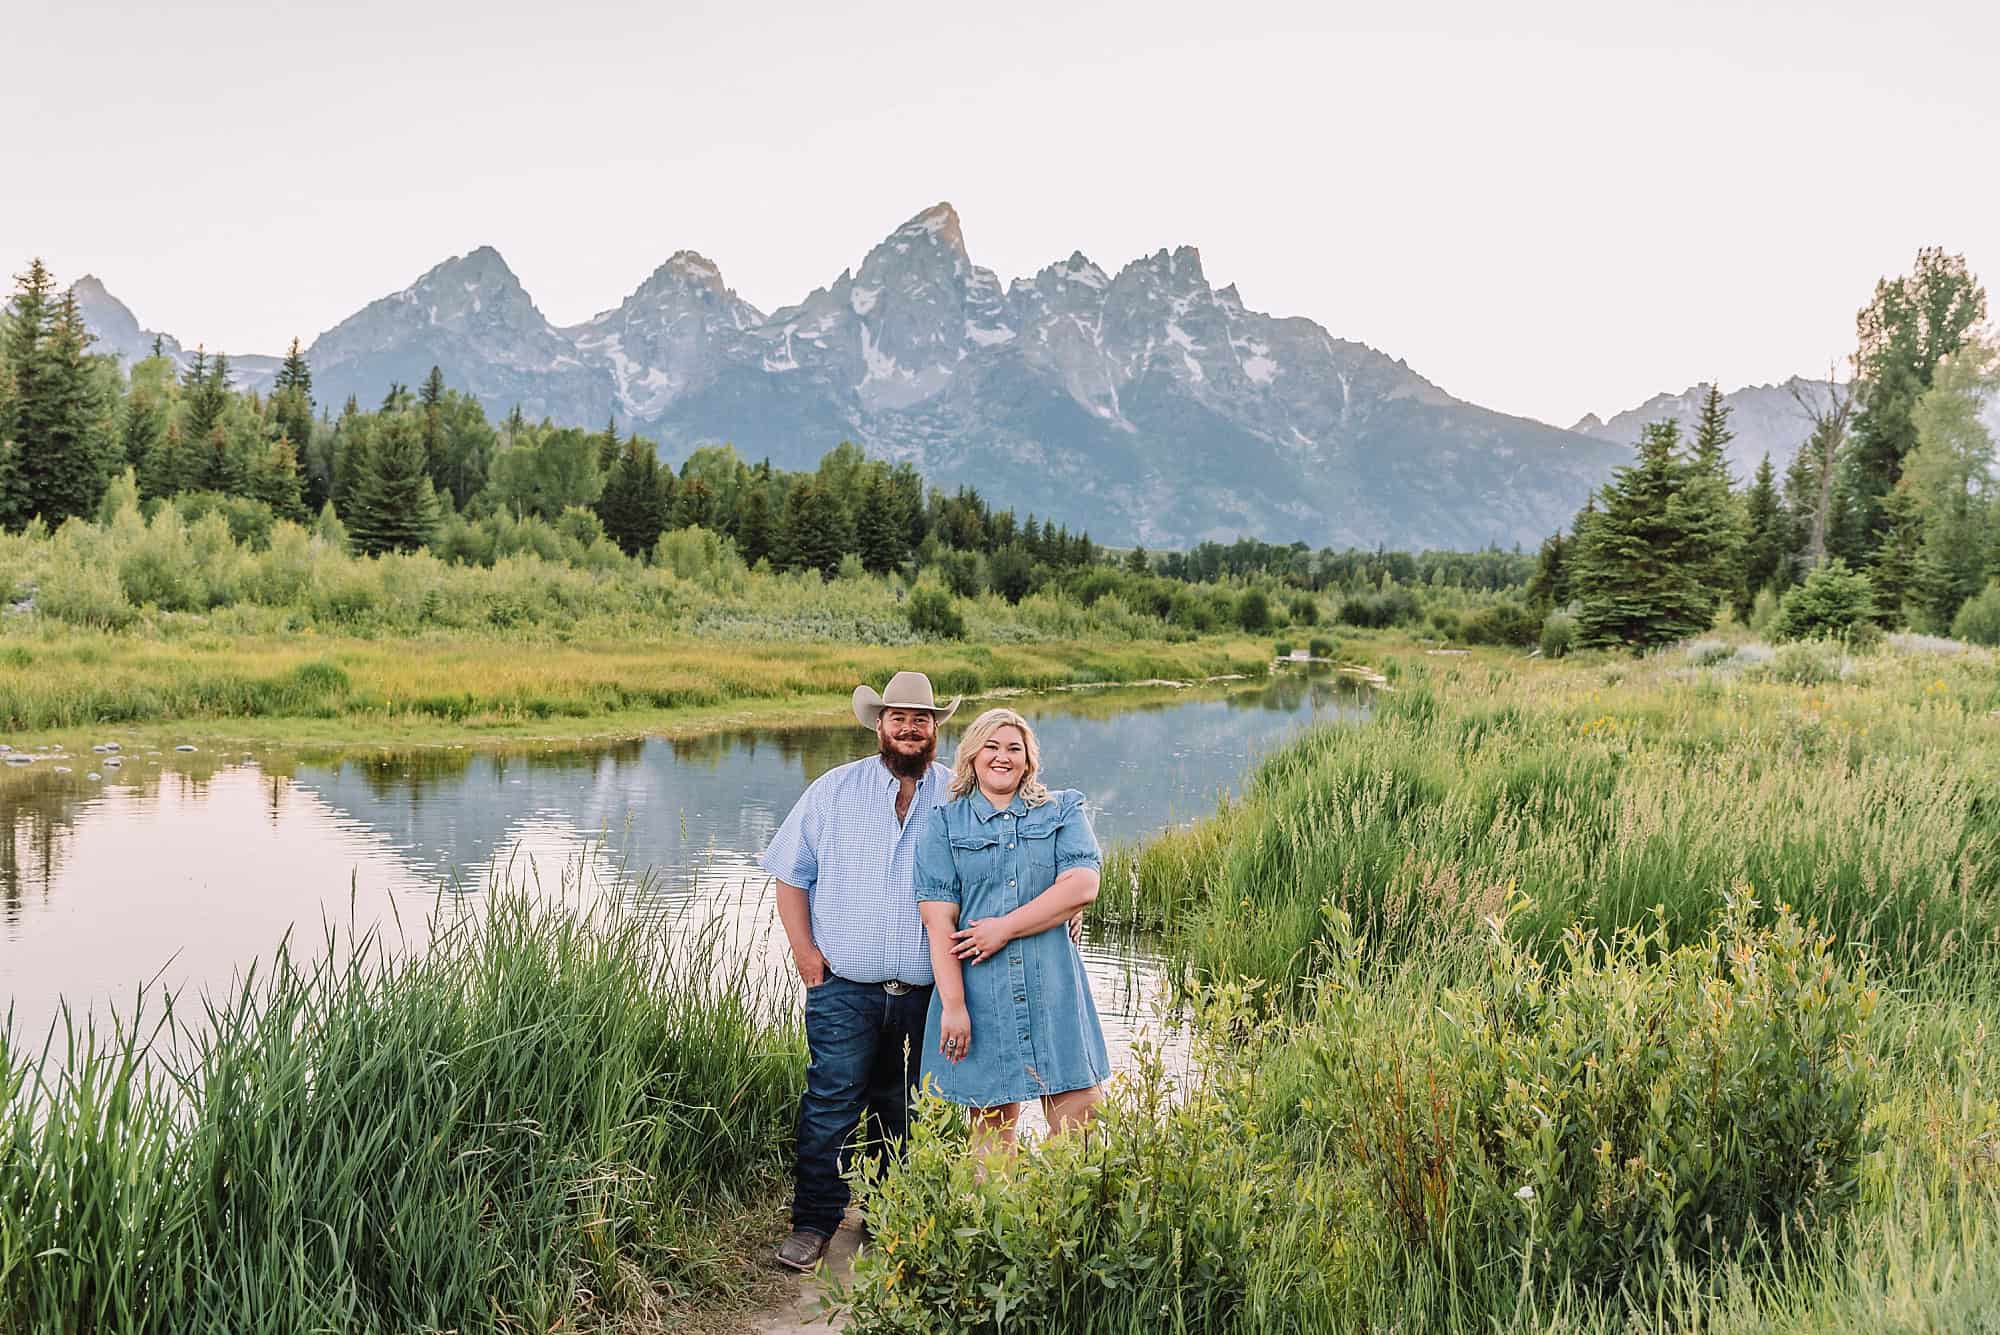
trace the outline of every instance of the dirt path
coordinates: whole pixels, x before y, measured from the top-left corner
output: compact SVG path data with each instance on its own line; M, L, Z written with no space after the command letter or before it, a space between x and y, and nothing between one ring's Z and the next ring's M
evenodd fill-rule
M751 1314L743 1328L752 1335L822 1335L842 1329L841 1325L829 1322L820 1309L820 1284L813 1276L798 1276L788 1290L786 1299L764 1312ZM844 1280L850 1275L855 1255L861 1244L858 1216L852 1210L831 1241L826 1257L827 1269Z

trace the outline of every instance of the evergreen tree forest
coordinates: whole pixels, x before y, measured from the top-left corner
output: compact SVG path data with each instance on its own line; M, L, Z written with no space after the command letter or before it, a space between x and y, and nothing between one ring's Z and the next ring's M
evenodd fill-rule
M1792 460L1763 459L1750 480L1730 478L1722 450L1731 438L1727 408L1712 385L1691 437L1669 420L1646 428L1633 461L1592 497L1569 530L1545 542L1529 587L1531 602L1574 609L1581 644L1642 649L1701 633L1727 608L1739 619L1786 637L1899 629L1951 634L1963 611L2000 573L2000 495L1996 495L1993 439L1980 419L1981 408L2000 387L2000 350L1982 330L1987 297L1961 257L1933 248L1920 251L1910 275L1882 281L1858 316L1853 383L1837 387L1831 407L1800 402L1812 432ZM1858 628L1843 611L1815 618L1809 609L1850 607L1859 589L1869 614Z
M67 520L103 520L125 477L147 516L170 504L189 518L219 512L238 541L260 542L280 519L311 525L363 556L425 549L448 561L490 565L539 533L613 545L629 559L653 562L664 536L694 529L727 541L746 565L825 576L930 569L959 598L994 592L1013 604L1052 585L1078 586L1088 600L1112 591L1166 616L1172 584L1262 583L1303 594L1413 586L1492 594L1521 588L1533 565L1522 553L1312 551L1305 543L1206 542L1184 552L1106 554L1086 533L993 505L973 487L947 493L928 484L911 465L869 459L854 443L837 443L812 472L791 472L742 458L727 444L696 447L675 469L652 443L607 423L599 430L529 421L517 409L497 423L435 367L419 386L387 385L380 403L327 404L315 398L311 370L295 339L266 394L234 386L227 358L197 350L182 366L159 351L122 371L114 357L96 354L73 304L38 260L0 317L0 526L16 531L37 520L51 532ZM1358 624L1406 622L1416 605L1407 597L1367 608Z

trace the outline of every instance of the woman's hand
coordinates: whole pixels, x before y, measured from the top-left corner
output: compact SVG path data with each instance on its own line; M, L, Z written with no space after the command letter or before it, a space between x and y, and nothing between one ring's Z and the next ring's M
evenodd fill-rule
M940 1053L949 1061L955 1063L963 1059L969 1052L971 1032L968 1010L964 1005L943 1007L940 1023Z
M977 921L952 933L952 953L963 963L978 963L1002 950L1012 938L1002 918L989 918Z

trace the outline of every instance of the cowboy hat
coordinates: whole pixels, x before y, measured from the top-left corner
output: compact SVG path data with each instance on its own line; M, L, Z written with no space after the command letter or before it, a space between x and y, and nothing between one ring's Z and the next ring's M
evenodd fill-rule
M875 729L884 710L896 708L928 711L935 715L935 720L939 725L954 715L963 697L954 698L948 707L936 705L931 683L924 673L903 670L892 676L881 694L865 683L856 687L853 696L853 706L857 718L864 727Z

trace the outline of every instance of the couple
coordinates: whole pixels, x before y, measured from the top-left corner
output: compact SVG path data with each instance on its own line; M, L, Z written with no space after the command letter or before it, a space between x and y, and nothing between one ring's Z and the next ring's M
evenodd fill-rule
M776 882L777 907L806 993L805 1026L810 1061L797 1121L793 1231L777 1250L777 1261L798 1271L814 1268L843 1217L850 1195L841 1170L869 1118L892 1147L905 1136L914 1087L926 1087L969 1109L976 1144L1011 1147L1021 1101L1039 1097L1054 1131L1087 1121L1109 1071L1104 1039L1073 931L1098 890L1100 854L1078 792L1043 787L1036 738L1026 720L1010 709L989 709L965 730L951 769L935 762L939 729L961 702L939 708L925 674L899 671L880 695L864 684L853 693L856 716L877 734L878 753L830 770L807 788L759 860Z

